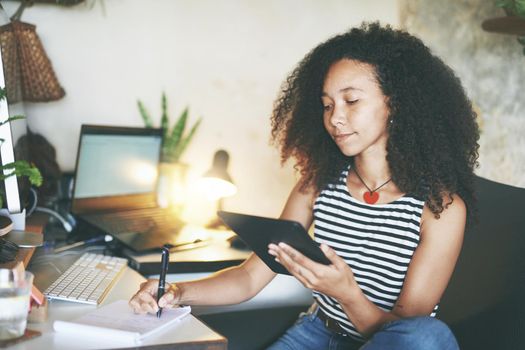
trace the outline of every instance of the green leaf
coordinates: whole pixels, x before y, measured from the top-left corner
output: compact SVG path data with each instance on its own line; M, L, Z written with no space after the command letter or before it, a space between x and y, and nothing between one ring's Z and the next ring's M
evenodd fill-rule
M1 122L0 121L0 126L1 126L5 124L16 120L25 119L25 117L20 115L16 115L18 116L9 117L8 119Z
M23 160L13 162L0 166L0 180L3 180L11 176L23 177L27 177L31 184L38 187L42 185L43 178L39 170L34 166ZM7 175L5 170L8 170Z
M189 114L189 109L187 106L180 115L171 129L170 130L168 111L168 103L166 94L163 91L161 99L161 126L164 134L161 157L163 161L170 162L174 162L178 161L183 152L187 147L198 127L202 119L201 117L193 126L188 135L184 135ZM138 106L145 124L148 127L153 127L153 123L149 113L148 113L140 100L137 100Z
M165 141L166 153L171 155L171 157L175 153L183 134L185 129L189 111L187 106L186 108L181 114L178 119L169 136Z
M202 120L202 118L199 118L198 120L193 126L187 136L182 139L175 151L173 155L174 161L178 161L180 157L187 147L189 143L192 139Z
M525 15L523 11L525 5L525 1L523 0L496 0L496 6L505 9L506 13L510 15L516 15L521 16Z
M162 109L161 124L161 128L163 129L165 137L167 137L169 132L169 119L167 109L167 99L165 93L165 92L162 93L161 104Z
M0 87L0 101L5 99L7 96L6 88L4 87Z
M515 0L515 4L516 14L521 17L524 17L525 19L525 0Z
M152 128L153 126L152 118L151 117L149 113L146 109L143 104L140 100L137 100L138 107L142 118L146 127L148 128Z
M13 176L20 177L27 177L29 182L33 185L38 187L42 185L43 179L42 175L37 167L23 160L19 160L6 164L0 166L0 180L4 180L9 177ZM8 117L6 121L0 122L0 126L10 122L25 118L26 117L19 115ZM5 89L0 88L0 92L1 98L5 98ZM0 207L2 206L4 201L1 195L0 198ZM6 140L0 138L0 144Z

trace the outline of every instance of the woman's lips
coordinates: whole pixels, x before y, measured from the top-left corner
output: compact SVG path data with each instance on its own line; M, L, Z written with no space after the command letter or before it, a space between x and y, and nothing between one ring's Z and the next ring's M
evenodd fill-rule
M345 133L334 135L333 137L336 142L340 142L345 141L350 137L355 134L357 133L353 132L350 132L352 133Z

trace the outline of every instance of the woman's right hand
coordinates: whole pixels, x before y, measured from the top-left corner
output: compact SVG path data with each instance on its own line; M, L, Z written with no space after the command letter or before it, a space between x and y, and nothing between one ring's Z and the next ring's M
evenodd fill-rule
M157 279L150 279L141 284L139 290L132 297L129 302L129 305L136 314L143 314L147 313L154 314L159 310L159 307L178 307L181 295L180 289L174 284L166 283L166 291L157 304L157 295L159 280Z

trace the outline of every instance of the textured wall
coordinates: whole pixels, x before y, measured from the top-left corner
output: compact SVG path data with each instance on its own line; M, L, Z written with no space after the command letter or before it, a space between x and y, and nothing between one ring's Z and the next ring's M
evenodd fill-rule
M505 12L495 6L495 1L489 0L400 0L401 25L410 32L418 36L452 67L462 80L468 94L479 111L482 130L480 154L480 168L476 171L480 175L504 183L525 187L525 58L522 54L522 48L517 42L515 36L491 33L481 30L481 24L484 19L503 16Z

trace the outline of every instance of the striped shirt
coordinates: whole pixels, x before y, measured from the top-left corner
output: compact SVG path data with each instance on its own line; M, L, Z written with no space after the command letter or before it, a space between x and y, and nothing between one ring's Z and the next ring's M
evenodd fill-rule
M351 268L358 284L367 298L384 311L390 311L399 297L410 261L419 242L421 217L425 201L406 195L388 204L367 204L352 197L347 188L347 179L350 167L342 172L337 183L328 185L321 191L314 204L314 233L315 241L329 245ZM313 296L319 306L326 315L339 322L340 326L347 331L350 336L360 340L364 340L336 300L314 290ZM435 315L436 308L431 316Z

